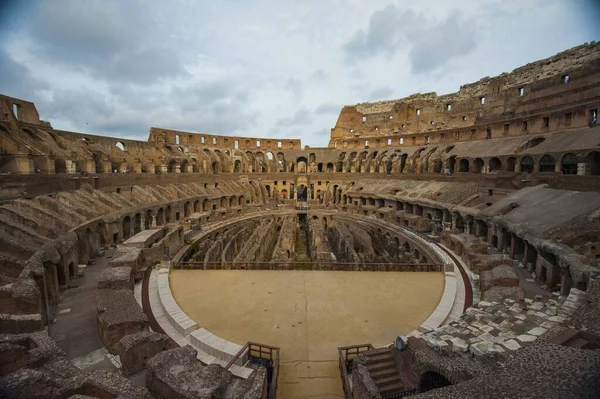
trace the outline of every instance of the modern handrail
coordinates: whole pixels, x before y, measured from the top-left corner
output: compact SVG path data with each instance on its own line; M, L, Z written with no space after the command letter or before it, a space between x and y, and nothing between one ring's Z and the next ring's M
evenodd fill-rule
M280 348L264 344L248 341L236 354L225 367L226 369L230 369L235 362L247 352L250 359L252 356L253 351L258 353L258 356L253 356L258 358L272 361L273 371L271 377L271 384L269 389L268 398L271 399L276 399L277 383L279 371ZM263 357L262 354L268 354L268 358ZM253 347L257 347L257 349L253 349Z

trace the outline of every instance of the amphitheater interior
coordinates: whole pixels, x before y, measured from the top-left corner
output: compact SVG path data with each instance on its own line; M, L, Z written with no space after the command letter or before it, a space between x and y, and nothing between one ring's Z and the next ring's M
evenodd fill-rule
M596 398L600 397L600 107L600 43L591 42L502 74L460 86L459 92L443 95L423 93L396 100L343 106L326 148L303 147L299 139L224 136L151 127L146 142L58 130L40 119L34 103L0 95L0 397L13 398L299 398L303 397L346 398Z

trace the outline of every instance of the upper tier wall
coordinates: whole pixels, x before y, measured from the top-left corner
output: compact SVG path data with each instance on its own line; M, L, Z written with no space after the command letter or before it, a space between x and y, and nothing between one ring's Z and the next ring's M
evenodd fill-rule
M563 52L549 58L525 65L511 72L462 86L458 92L440 96L435 93L416 94L402 99L343 107L335 127L331 131L330 148L346 142L352 147L364 146L366 138L371 146L376 137L386 144L390 138L397 145L399 135L416 134L417 144L421 144L421 140L462 141L472 138L485 139L486 129L493 129L497 134L512 135L533 134L571 127L581 127L589 124L592 110L596 110L596 120L600 93L600 43L593 42ZM474 128L475 132L468 132Z
M295 139L260 138L252 137L228 136L200 133L195 133L151 127L148 142L165 143L173 145L187 144L190 145L211 147L237 149L282 150L280 149L293 150L297 150L301 149L301 140Z

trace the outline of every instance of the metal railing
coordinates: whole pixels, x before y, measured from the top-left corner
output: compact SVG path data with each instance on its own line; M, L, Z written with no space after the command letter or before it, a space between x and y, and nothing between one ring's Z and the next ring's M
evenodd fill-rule
M173 263L171 268L178 269L211 270L306 270L306 264L311 265L311 270L346 271L372 271L395 272L440 272L444 271L444 265L435 263L352 263L320 261L310 262L262 262L258 261L234 262L206 262L182 261Z
M241 348L225 367L226 369L230 369L240 358L247 354L250 364L264 366L267 370L267 380L268 388L267 399L275 399L277 391L277 383L279 371L280 355L280 348L264 344L249 342Z
M341 347L338 348L339 369L343 385L344 395L346 399L352 399L352 386L350 376L352 369L352 365L353 361L360 353L375 349L373 345L369 344L359 344L361 345L356 345Z

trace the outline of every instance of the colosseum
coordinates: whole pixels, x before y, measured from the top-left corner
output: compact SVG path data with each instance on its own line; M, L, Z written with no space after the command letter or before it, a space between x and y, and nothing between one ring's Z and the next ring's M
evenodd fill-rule
M343 106L325 149L303 145L299 139L225 136L151 127L146 142L55 129L41 119L33 102L0 95L0 398L353 398L600 398L600 43L591 42L502 74L464 85L452 94L422 93L395 100Z

